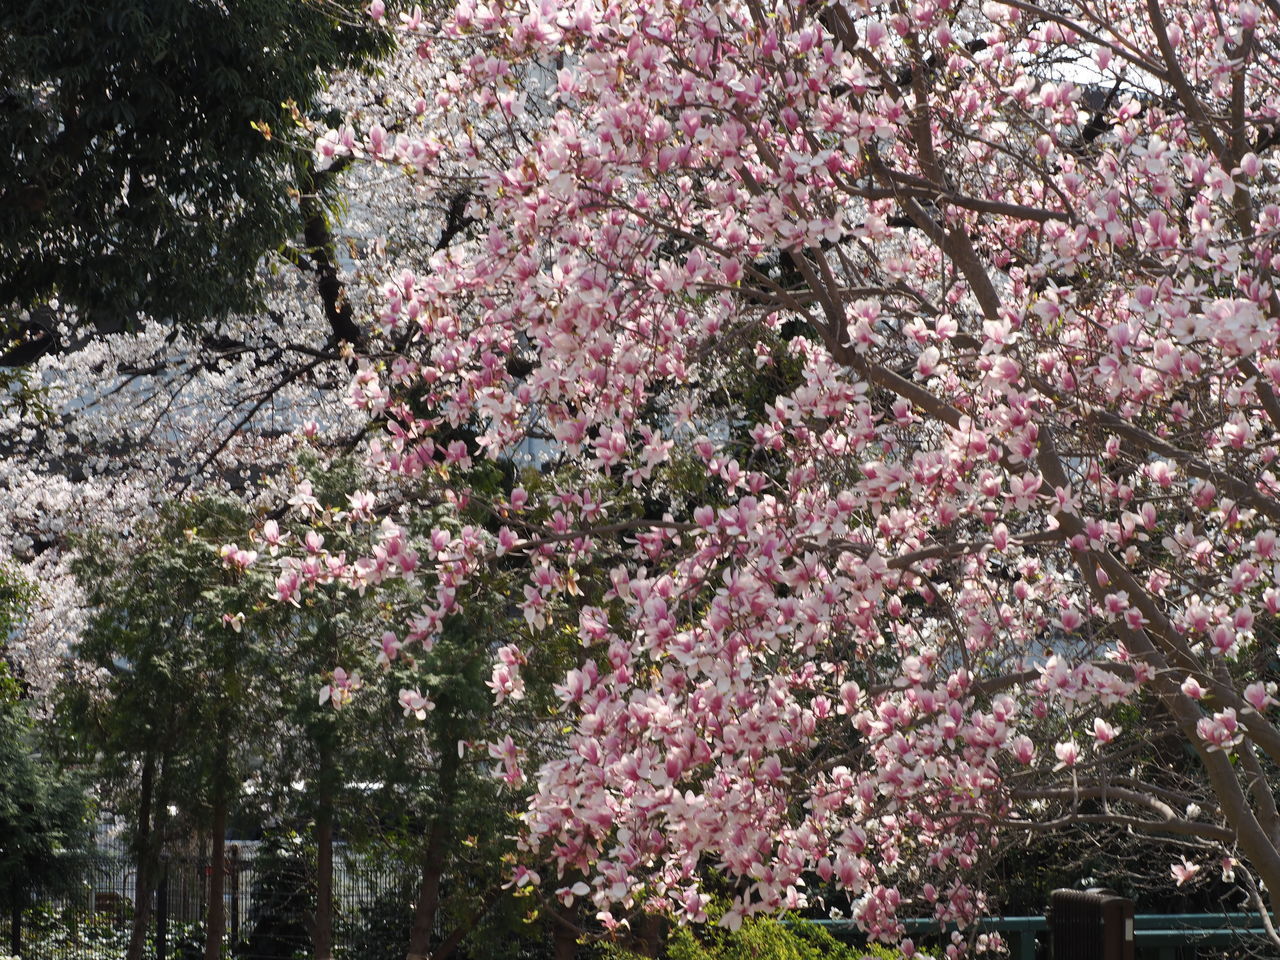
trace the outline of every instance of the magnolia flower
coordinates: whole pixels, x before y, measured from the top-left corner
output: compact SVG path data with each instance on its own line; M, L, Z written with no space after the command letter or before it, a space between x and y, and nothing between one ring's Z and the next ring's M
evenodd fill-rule
M373 510L376 502L373 493L366 491L359 491L349 495L348 500L350 507L350 514L353 519L370 522L373 518Z
M303 479L298 484L293 494L288 501L289 505L305 515L316 513L320 512L320 505L318 500L314 495L311 481Z
M427 713L435 708L435 703L415 689L411 690L402 688L399 692L399 702L402 707L406 717L412 714L418 720L425 720Z
M1010 745L1011 751L1018 762L1024 765L1030 764L1034 758L1035 754L1035 749L1033 741L1028 737L1024 735L1020 735L1014 739Z
M1254 682L1246 687L1244 691L1244 699L1257 711L1261 713L1277 702L1263 682Z
M1171 874L1176 881L1179 887L1190 881L1200 869L1199 865L1189 861L1184 856L1179 864L1173 864L1170 869Z
M382 634L380 641L374 643L380 649L375 661L381 666L389 668L391 662L397 658L402 645L393 632L387 631Z
M319 692L318 703L323 706L326 702L331 703L335 710L340 709L351 700L353 692L363 685L358 673L349 675L343 668L339 667L332 672L330 683L323 686Z
M225 567L245 570L257 560L258 555L256 551L247 551L240 548L235 543L229 543L221 546L219 553Z
M262 541L267 544L271 556L278 555L280 546L288 539L288 533L281 533L278 523L275 519L268 519L264 524L261 536Z
M1095 718L1093 725L1094 734L1096 741L1100 746L1111 742L1121 732L1122 728L1114 726L1101 718Z
M1229 752L1237 745L1243 741L1243 732L1240 727L1235 710L1231 707L1209 717L1201 718L1197 723L1197 733L1206 744L1209 752L1220 751Z
M1054 752L1060 762L1052 769L1060 770L1066 767L1074 767L1079 759L1079 746L1073 741L1057 743L1054 748Z

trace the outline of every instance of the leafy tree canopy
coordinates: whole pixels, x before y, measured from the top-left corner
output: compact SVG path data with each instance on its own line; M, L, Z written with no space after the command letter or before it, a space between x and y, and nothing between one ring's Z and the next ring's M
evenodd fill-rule
M19 903L32 887L54 887L67 876L69 863L65 853L83 843L86 832L87 800L81 784L40 755L28 701L22 699L22 687L4 661L0 660L0 795L0 907ZM0 636L9 634L31 594L29 586L0 566Z
M279 134L291 125L292 111L315 109L327 72L358 65L376 53L382 41L360 25L353 0L295 3L278 0L191 3L186 0L75 0L63 3L13 3L0 10L0 308L0 365L20 365L56 347L60 314L105 332L131 328L145 315L182 323L197 323L256 306L260 292L251 279L260 257L299 231L297 198L299 164L305 156Z

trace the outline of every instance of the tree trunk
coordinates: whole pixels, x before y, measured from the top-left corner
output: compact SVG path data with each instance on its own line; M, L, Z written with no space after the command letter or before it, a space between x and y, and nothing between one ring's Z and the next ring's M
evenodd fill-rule
M440 751L441 759L440 788L437 800L437 809L429 830L423 857L423 871L417 899L406 960L429 960L431 935L435 926L440 898L440 884L446 860L446 846L450 833L450 824L457 786L458 757L455 750L446 748Z
M643 913L636 919L637 933L642 955L649 957L658 957L662 955L662 949L665 939L665 923L659 915L648 913Z
M333 905L332 896L333 866L333 797L322 759L319 806L316 825L317 863L316 891L317 895L313 942L315 960L332 960L332 942ZM322 752L322 758L327 756L327 752Z
M336 719L330 711L315 725L310 728L317 759L315 827L315 838L317 853L316 880L316 903L311 930L314 960L332 960L333 946L333 853L334 799L338 784L338 773L334 759L340 740ZM332 620L322 621L318 634L326 661L336 662L338 658L338 638ZM318 210L311 210L307 216L320 216ZM322 226L326 228L321 216Z
M553 914L552 934L553 940L553 960L576 960L577 952L578 933L570 919L564 912L557 908Z
M134 904L129 941L124 960L142 960L150 914L150 888L152 884L152 819L151 812L154 788L156 757L154 751L148 750L145 756L141 780L135 851L136 881L134 891Z
M485 916L504 896L504 892L500 887L490 891L485 897L481 905L465 923L460 923L439 943L431 954L430 960L447 960L451 957L468 934L476 928Z
M217 796L214 802L211 841L210 869L206 921L206 940L204 960L220 960L222 943L225 932L224 886L226 865L225 850L225 836L227 812L225 797Z
M10 949L13 957L19 957L22 952L22 927L23 905L21 899L10 906L10 928L9 932L10 938Z
M227 762L229 747L225 735L219 732L219 742L214 776L210 863L211 869L209 881L204 960L220 960L226 925L224 898L224 890L226 867L225 838L229 796Z

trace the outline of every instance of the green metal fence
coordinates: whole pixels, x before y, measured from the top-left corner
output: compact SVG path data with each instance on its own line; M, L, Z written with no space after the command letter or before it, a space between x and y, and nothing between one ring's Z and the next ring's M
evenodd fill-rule
M79 889L54 896L32 889L26 910L5 919L0 955L9 951L23 960L119 960L128 941L137 892L133 860L119 845L108 845L75 858ZM274 960L287 954L289 941L310 942L305 919L314 908L308 901L314 895L308 870L283 870L279 861L269 871L250 845L229 845L223 871L224 953L239 960ZM350 856L336 852L333 891L335 956L352 960L381 955L379 938L406 941L412 908L410 884L416 879L412 866L391 861ZM202 952L210 876L214 868L206 856L173 854L163 858L159 874L149 892L150 912L144 955L148 960L189 960Z
M1197 914L1136 914L1134 920L1135 943L1138 960L1211 960L1215 958L1238 958L1246 952L1256 956L1265 956L1274 949L1258 914L1244 913ZM985 932L998 932L1009 946L1011 960L1045 960L1049 957L1048 944L1049 922L1046 916L1009 916L983 919L978 929ZM947 936L954 927L942 928L932 918L914 918L904 920L908 935L919 938L931 935ZM814 922L838 937L856 935L856 927L846 921L819 920Z

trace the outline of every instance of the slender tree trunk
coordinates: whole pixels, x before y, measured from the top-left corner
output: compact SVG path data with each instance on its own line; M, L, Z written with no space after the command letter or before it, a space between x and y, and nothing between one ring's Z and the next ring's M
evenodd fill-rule
M439 943L431 954L430 960L447 960L452 956L466 936L478 926L484 917L504 896L504 892L500 887L490 891L485 897L481 905L465 923L460 923Z
M225 931L224 887L226 863L225 852L225 837L227 810L225 798L219 795L214 802L211 842L210 870L206 922L206 942L204 956L205 960L219 960Z
M314 960L332 960L333 946L333 851L334 805L338 773L335 762L335 755L340 739L336 719L331 712L311 728L312 741L315 746L318 770L315 780L315 838L317 853L316 882L316 903L311 930ZM318 634L326 661L336 661L338 657L338 639L333 620L322 621ZM309 211L308 217L319 217L322 227L327 228L322 212L317 208Z
M553 960L576 960L577 952L578 934L569 916L563 911L556 909L553 917L554 921L552 925L553 949Z
M224 898L225 872L226 868L225 839L228 805L227 763L228 745L224 734L219 733L218 753L213 794L209 895L207 910L204 960L220 960L226 925Z
M330 229L328 215L319 197L322 183L334 176L334 170L316 171L309 162L302 184L300 207L304 220L304 239L316 272L316 283L335 342L346 341L358 348L365 347L365 339L354 317L352 307L339 273L335 237Z
M10 949L14 957L18 957L22 952L22 927L23 903L20 899L11 905L9 918L10 922L9 936L10 940Z
M429 960L431 935L436 922L440 898L440 884L446 861L446 846L450 833L450 826L457 787L458 758L455 750L446 748L440 751L441 761L440 787L437 799L437 809L431 823L423 856L423 871L417 899L406 960Z
M321 750L321 767L319 779L320 792L316 822L317 866L316 888L317 896L313 941L315 960L332 960L332 942L333 907L332 892L333 870L333 802L329 752L323 744Z
M662 955L662 949L665 939L665 924L662 918L656 914L642 913L637 919L637 932L640 948L643 955L649 957L658 957Z
M444 865L444 842L446 831L442 818L437 818L433 823L429 833L423 860L423 872L417 899L406 960L430 960L430 942L439 905L440 883Z
M141 780L135 849L136 879L134 893L134 904L129 941L124 960L142 960L150 914L150 891L153 871L152 830L152 813L156 760L155 752L149 749L145 755Z

